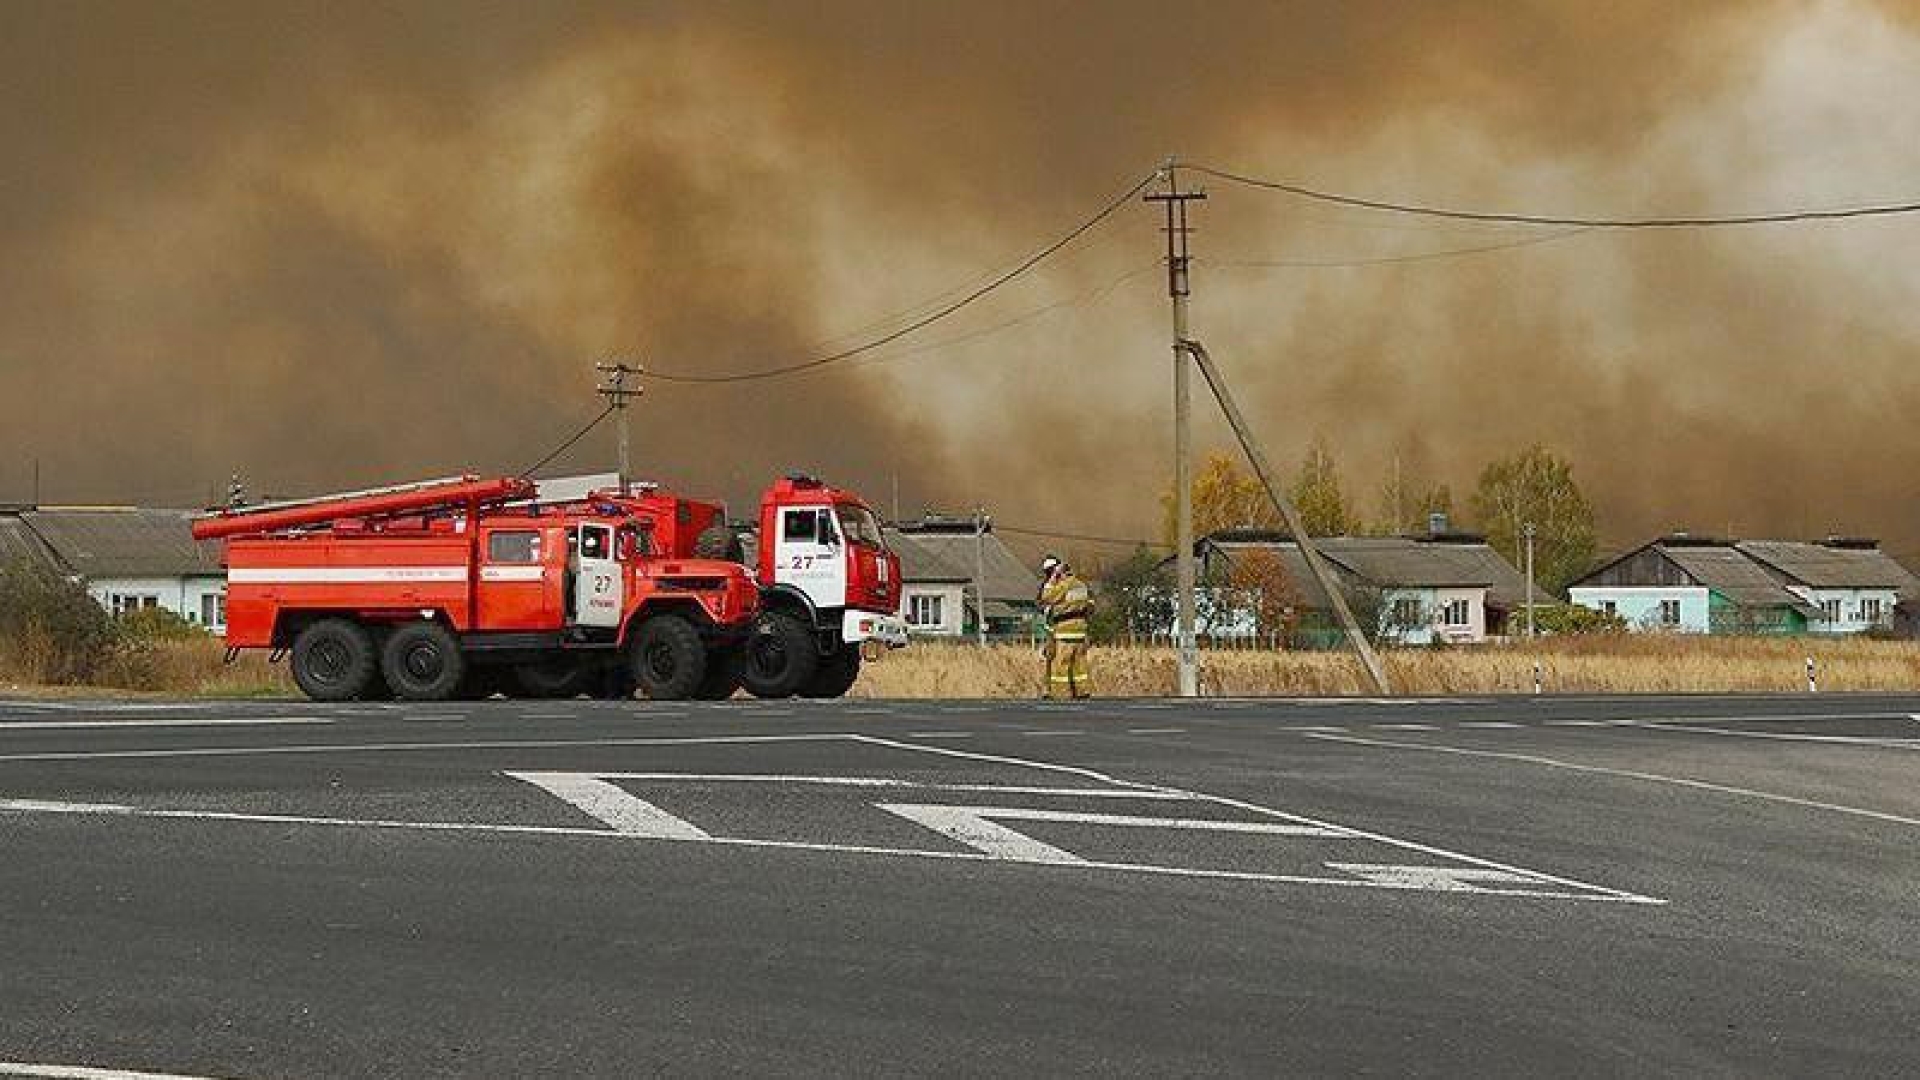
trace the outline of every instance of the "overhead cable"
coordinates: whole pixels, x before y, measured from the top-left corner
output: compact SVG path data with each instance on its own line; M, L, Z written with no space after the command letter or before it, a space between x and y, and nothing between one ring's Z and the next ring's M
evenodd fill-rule
M589 433L603 420L614 411L616 406L609 404L590 421L548 454L519 474L519 479L526 479L570 449Z
M1808 208L1745 214L1662 217L1616 217L1538 214L1475 210L1391 201L1332 192L1287 182L1265 179L1211 166L1184 163L1179 167L1227 181L1326 203L1392 213L1470 221L1608 229L1689 228L1795 223L1899 215L1920 212L1920 201L1827 208Z
M1158 171L1143 178L1071 230L1014 266L960 297L905 325L852 346L810 359L760 370L713 375L649 371L646 376L663 382L699 384L733 383L769 379L828 366L877 349L948 317L1026 273L1105 220L1140 193L1160 175Z

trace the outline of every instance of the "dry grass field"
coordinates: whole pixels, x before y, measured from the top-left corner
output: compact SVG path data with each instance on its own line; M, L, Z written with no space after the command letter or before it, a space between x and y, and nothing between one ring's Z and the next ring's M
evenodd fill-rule
M1821 690L1920 690L1920 643L1855 639L1826 641L1803 638L1723 638L1617 635L1543 640L1533 646L1508 645L1465 648L1387 650L1383 656L1397 692L1408 694L1531 692L1536 661L1547 693L1804 691L1806 658L1815 658ZM853 693L873 697L1034 697L1041 691L1041 660L1029 647L916 644L867 667ZM1373 693L1356 658L1345 652L1209 651L1201 656L1203 692L1221 696L1364 695ZM1153 696L1173 693L1176 660L1170 648L1094 648L1095 691L1101 696Z
M1384 656L1398 692L1408 694L1530 692L1536 661L1547 693L1803 691L1807 656L1816 660L1821 691L1920 690L1920 643L1796 638L1700 638L1669 636L1597 636L1544 640L1534 647L1511 645L1468 648L1388 650ZM295 695L285 663L269 665L261 653L249 653L227 666L216 638L148 642L117 653L82 686L49 686L31 643L0 643L0 692L147 693L216 697ZM1037 696L1042 686L1039 653L1023 645L917 644L866 666L853 695L876 698L1023 698ZM1209 695L1287 696L1364 695L1372 693L1355 658L1344 652L1203 651L1203 687ZM1154 696L1174 692L1174 654L1167 648L1096 647L1093 654L1095 689L1100 696Z

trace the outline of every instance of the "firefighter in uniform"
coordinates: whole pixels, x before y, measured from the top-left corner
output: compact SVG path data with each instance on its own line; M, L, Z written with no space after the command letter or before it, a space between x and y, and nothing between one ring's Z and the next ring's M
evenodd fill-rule
M1046 648L1047 666L1047 698L1068 696L1079 699L1091 697L1091 686L1088 659L1088 630L1092 604L1090 588L1059 558L1048 555L1039 566L1045 580L1038 601L1048 621L1050 634Z

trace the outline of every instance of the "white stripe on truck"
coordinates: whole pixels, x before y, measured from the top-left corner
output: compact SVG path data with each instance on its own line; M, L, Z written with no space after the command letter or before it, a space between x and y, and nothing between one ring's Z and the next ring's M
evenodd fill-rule
M466 581L467 571L466 566L402 566L398 567L280 567L234 568L229 571L229 582L233 584L365 584L399 582L420 582L424 583L461 582Z

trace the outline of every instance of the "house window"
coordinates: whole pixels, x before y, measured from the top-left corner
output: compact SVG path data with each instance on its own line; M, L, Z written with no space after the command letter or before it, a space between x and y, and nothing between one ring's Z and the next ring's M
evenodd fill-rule
M1883 603L1881 598L1875 597L1861 598L1859 611L1861 621L1876 624L1882 620L1883 612Z
M1665 627L1676 627L1680 625L1681 619L1681 602L1677 599L1662 599L1659 604L1659 623Z
M1443 623L1449 627L1466 627L1470 625L1470 602L1463 598L1450 601L1443 607Z
M1616 601L1606 600L1601 603L1601 610L1607 617L1617 617L1618 614Z
M918 594L909 597L907 622L913 627L931 627L944 625L944 597L939 595Z
M224 593L210 593L201 595L200 622L209 627L224 626L226 621L226 597Z
M1394 600L1392 611L1393 626L1404 629L1418 627L1421 622L1421 605L1418 598L1410 597L1401 597Z
M539 561L539 532L531 530L495 531L488 536L487 560L492 563L535 563Z
M1821 601L1822 620L1832 623L1842 622L1842 600L1838 598L1828 598Z
M110 609L113 615L122 616L141 610L158 608L158 596L149 594L134 594L112 593L110 597Z

